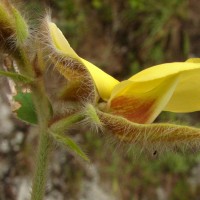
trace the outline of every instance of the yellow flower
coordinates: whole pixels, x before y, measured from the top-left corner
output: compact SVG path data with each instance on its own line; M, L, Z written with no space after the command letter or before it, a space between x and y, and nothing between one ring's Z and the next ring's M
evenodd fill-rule
M195 111L200 110L200 63L182 62L175 62L173 63L167 63L151 67L133 76L129 79L118 84L113 90L111 94L111 98L109 100L109 107L112 111L114 113L121 115L130 120L134 122L143 123L150 123L154 121L154 120L162 110L180 113L191 112Z
M56 48L62 52L62 53L71 58L74 59L84 65L90 73L92 77L101 98L105 100L108 100L110 96L112 89L113 91L114 86L118 84L119 82L111 76L107 74L97 67L91 63L84 59L78 56L75 51L71 48L68 42L65 38L62 33L57 27L54 23L49 22L48 25L51 37Z
M85 66L90 73L99 95L107 104L106 108L107 112L121 116L133 122L140 123L152 123L161 111L182 112L191 112L200 110L200 63L199 59L191 59L186 62L181 62L167 63L151 67L136 74L127 80L120 82L104 72L100 69L84 59L78 56L74 50L70 46L68 42L54 23L48 22L48 26L51 38L56 49L66 56L75 60Z

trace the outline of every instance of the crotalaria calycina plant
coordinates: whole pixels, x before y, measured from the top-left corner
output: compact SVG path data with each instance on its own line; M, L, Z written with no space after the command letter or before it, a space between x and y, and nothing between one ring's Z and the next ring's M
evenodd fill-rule
M122 141L140 144L154 147L158 145L170 147L181 145L185 142L196 144L198 136L198 129L192 129L188 127L169 124L151 124L162 111L167 111L181 113L191 112L200 110L200 84L199 80L200 68L200 59L197 58L189 59L185 62L177 62L161 64L151 67L136 74L127 80L120 82L104 72L89 62L78 56L74 50L70 46L68 42L64 37L62 33L53 22L46 21L46 27L47 35L49 35L48 40L49 47L51 47L50 52L52 53L51 58L55 64L55 68L74 85L77 91L82 91L82 93L78 94L77 98L82 98L83 103L88 103L92 104L100 121L98 125L105 128ZM86 70L85 75L82 71ZM85 95L91 98L87 99ZM54 58L57 58L56 63Z
M142 149L171 149L179 147L186 144L190 147L198 147L200 139L200 130L197 128L173 124L161 123L153 123L157 116L163 111L182 113L192 112L200 110L200 60L197 58L190 59L185 62L166 63L151 67L136 74L127 80L120 82L104 72L96 66L77 55L56 25L47 18L42 21L35 31L29 31L29 26L16 8L6 0L0 2L0 45L1 51L0 58L4 60L4 53L8 54L14 65L12 66L5 65L0 74L13 79L16 84L17 95L12 98L21 105L14 110L16 116L22 120L32 124L37 124L39 129L39 138L38 153L36 161L36 167L32 191L32 200L42 200L44 195L49 155L53 142L57 142L68 147L87 161L89 159L84 153L65 132L69 128L76 123L84 120L94 128L112 136L117 139L118 142L126 144L133 144Z

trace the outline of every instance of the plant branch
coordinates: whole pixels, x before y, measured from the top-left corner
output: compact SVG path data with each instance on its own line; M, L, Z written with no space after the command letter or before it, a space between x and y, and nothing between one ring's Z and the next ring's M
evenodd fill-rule
M39 144L37 153L35 173L32 188L32 193L31 200L42 200L44 196L45 192L45 187L47 178L48 168L49 155L51 150L52 143L51 138L47 131L48 129L48 123L51 116L51 113L49 103L44 92L44 88L42 82L38 81L35 85L32 85L33 100L35 104L38 117L39 129L39 135L40 133L39 140Z
M77 122L82 120L85 117L84 114L80 113L76 113L74 114L73 114L65 118L63 118L55 122L50 126L49 131L51 132L58 133L56 134L62 133L70 126Z
M43 126L45 127L41 127L40 132L40 136L38 149L36 163L36 169L33 183L32 190L32 195L31 200L42 200L44 196L45 192L45 188L48 170L47 169L48 167L49 155L51 148L51 142L49 134L46 132L47 128L47 127Z

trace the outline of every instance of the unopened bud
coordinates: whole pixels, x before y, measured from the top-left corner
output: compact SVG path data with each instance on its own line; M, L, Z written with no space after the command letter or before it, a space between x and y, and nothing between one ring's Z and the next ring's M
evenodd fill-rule
M12 13L15 20L15 29L16 35L15 33L16 39L16 40L19 45L24 43L28 37L29 33L28 30L28 26L24 19L21 15L19 11L13 7L12 8Z
M2 47L4 51L9 51L9 52L14 49L18 46L24 43L28 36L28 27L24 19L16 8L7 1L5 0L0 3L0 37L1 49Z

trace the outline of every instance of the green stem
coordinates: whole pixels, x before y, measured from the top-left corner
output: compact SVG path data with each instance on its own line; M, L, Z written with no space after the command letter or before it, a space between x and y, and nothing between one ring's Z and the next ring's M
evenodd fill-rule
M20 70L20 73L24 75L29 77L33 77L34 73L33 72L33 68L30 62L27 54L23 48L21 47L19 47L19 49L18 47L14 53L14 58L16 59L18 66Z
M49 155L51 150L52 144L52 135L48 132L52 131L56 133L59 133L71 125L78 121L79 121L84 118L83 114L74 114L58 121L51 125L51 126L48 130L48 124L51 117L51 111L48 100L45 96L44 90L42 82L37 82L36 85L32 85L33 98L36 108L38 116L38 121L40 130L40 134L39 143L36 161L36 167L35 174L32 187L32 193L31 200L42 200L44 196L45 192L45 188L48 172L47 167L48 169Z
M48 133L48 123L51 116L51 114L48 100L45 95L44 90L44 88L42 82L37 82L36 85L32 85L33 99L36 107L38 118L39 128L39 132L40 136L39 139L39 143L36 160L36 166L35 173L33 181L32 189L31 200L42 200L44 196L45 192L45 188L48 170L47 171L48 166L49 156L52 144L52 142L49 134Z
M41 128L40 133L40 138L37 157L36 162L36 168L35 175L32 188L32 195L31 200L42 200L44 196L45 192L45 188L47 176L47 172L49 157L49 155L51 147L51 142L49 134L45 131L47 131L47 126L46 128L45 126Z
M17 82L25 83L29 83L33 82L33 79L28 77L21 74L15 73L16 72L11 72L0 70L0 75L8 77L12 79Z
M58 134L63 132L70 126L77 122L82 120L83 118L84 120L84 115L81 113L77 113L73 114L65 118L63 118L55 122L50 126L49 131L52 132L56 133Z

